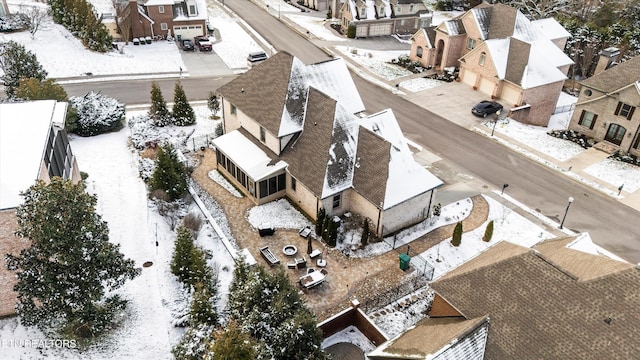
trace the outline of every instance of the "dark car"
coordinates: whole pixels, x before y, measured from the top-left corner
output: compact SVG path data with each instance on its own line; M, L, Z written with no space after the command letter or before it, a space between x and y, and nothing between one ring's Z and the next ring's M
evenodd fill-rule
M502 105L494 101L490 101L484 100L486 101L482 101L474 106L471 111L474 115L484 117L488 115L494 114L499 111L502 111L503 107Z
M247 58L248 64L248 68L250 69L251 67L260 63L267 59L267 57L266 53L265 53L261 51L257 52L253 52L249 54Z
M199 51L212 51L212 43L210 42L208 37L204 36L198 36L194 38L195 47L196 46L197 47Z
M181 48L185 51L194 51L195 49L194 43L191 40L185 39L181 41Z

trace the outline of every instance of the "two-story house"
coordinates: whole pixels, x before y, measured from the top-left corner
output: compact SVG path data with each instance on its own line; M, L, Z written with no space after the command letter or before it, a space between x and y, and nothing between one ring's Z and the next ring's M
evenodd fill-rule
M129 0L128 7L124 10L123 15L124 20L130 24L130 40L134 38L156 37L157 36L166 37L171 36L180 40L181 38L190 39L197 36L206 35L207 31L206 25L208 18L206 3L204 0L147 0L145 1Z
M376 235L383 236L419 222L429 217L436 189L444 183L415 161L391 110L387 110L362 118L356 115L365 109L344 61L340 58L306 66L300 60L285 52L280 52L218 89L222 105L224 135L215 139L217 169L229 179L258 205L285 196L312 219L316 218L319 209L323 208L328 215L340 215L351 210L368 218Z
M82 179L64 127L67 103L50 100L41 100L18 103L0 103L0 277L0 317L14 314L17 295L13 290L16 279L15 273L7 269L3 256L8 253L18 254L21 249L29 246L29 240L17 237L13 234L17 229L16 208L22 204L21 192L26 190L38 180L49 182L54 175L77 183Z
M604 144L597 145L604 150L609 151L619 150L640 157L640 113L636 115L636 109L640 104L640 57L635 57L619 64L614 61L620 56L617 48L609 48L602 51L595 75L581 82L581 89L575 109L568 128L577 131Z
M501 99L512 107L509 116L517 121L545 126L554 110L572 60L562 52L569 34L554 18L530 21L518 9L502 4L491 5L483 3L453 19L445 21L431 29L420 30L412 36L411 60L418 61L425 67L432 67L438 70L448 67L456 67L460 69L459 80L492 98Z
M431 23L432 15L421 0L346 0L340 9L339 16L343 33L346 33L350 26L355 26L356 30L355 35L358 38L381 36L385 36L395 34L411 34L415 32L419 29L428 27Z

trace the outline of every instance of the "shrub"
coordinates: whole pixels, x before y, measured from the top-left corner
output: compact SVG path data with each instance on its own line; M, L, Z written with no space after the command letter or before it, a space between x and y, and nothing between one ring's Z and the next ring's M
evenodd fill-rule
M370 232L369 225L369 221L366 217L363 225L363 229L361 237L361 244L365 247L368 243Z
M77 134L83 136L92 136L113 130L121 126L123 122L125 114L125 109L124 104L114 99L92 91L82 97L70 97L70 103L77 113L77 121L73 130Z
M315 226L315 230L316 234L322 235L323 233L324 224L326 215L324 208L320 208L317 212L317 218Z
M347 37L352 39L356 37L356 26L354 25L349 25L347 29Z
M487 224L484 235L482 239L485 242L489 242L491 239L493 235L494 221L492 220Z
M451 242L453 246L458 247L461 243L461 239L463 231L462 223L458 222L455 226Z
M158 150L158 157L156 163L156 168L151 179L149 186L151 192L160 189L166 192L168 201L173 201L180 198L187 190L187 174L184 166L178 158L177 152L169 142Z

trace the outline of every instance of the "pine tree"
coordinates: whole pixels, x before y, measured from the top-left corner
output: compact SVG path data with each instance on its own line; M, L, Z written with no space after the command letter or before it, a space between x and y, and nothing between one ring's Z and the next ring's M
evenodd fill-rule
M316 235L317 234L321 235L323 232L323 226L325 221L326 213L324 209L325 208L320 208L317 212L317 218L315 226Z
M178 158L176 151L169 142L159 149L156 163L156 167L149 184L151 194L156 190L162 190L166 193L168 201L173 201L182 197L187 192L187 175L185 167Z
M177 126L186 126L194 124L196 120L195 115L193 109L187 100L186 95L182 86L178 80L175 85L174 92L173 119L173 124Z
M493 235L494 221L492 220L487 224L483 238L484 243L485 242L489 242L491 239Z
M209 350L211 360L251 360L255 359L255 352L253 347L253 343L249 335L243 331L236 321L230 320L225 329L217 331L214 335L214 341Z
M463 230L462 223L458 222L455 226L451 242L453 246L458 247L459 245L460 247Z
M368 243L370 233L369 226L369 220L366 218L365 218L363 226L363 231L361 237L361 242L362 246L366 246Z
M24 78L20 80L19 85L16 89L14 97L26 100L47 100L68 101L68 96L64 88L53 79L47 79L43 81L33 78Z
M220 117L216 115L220 108L220 103L217 95L213 92L209 92L207 103L208 108L212 111L211 119L217 119Z
M151 89L151 106L149 110L149 115L152 120L153 118L154 125L161 127L168 125L171 121L171 117L161 90L157 82L153 81Z
M186 283L188 279L191 260L192 251L194 248L194 241L192 233L187 228L180 226L177 230L177 237L174 251L170 267L172 274L176 275L181 282Z
M217 324L218 319L218 315L215 308L212 304L215 299L209 291L208 287L200 283L196 283L195 289L189 313L190 317L190 324L193 326L197 324L210 325L212 326Z
M134 262L119 252L119 245L109 242L108 226L95 211L97 200L95 196L86 193L82 183L74 184L70 181L54 177L49 184L39 181L23 193L24 202L16 211L18 226L17 235L30 239L31 247L22 250L18 256L7 255L7 268L17 271L18 282L13 288L18 294L17 312L23 325L28 326L37 325L43 328L49 328L55 325L55 330L70 329L78 336L94 336L105 330L111 323L114 313L124 308L126 302L115 295L105 296L110 292L122 286L127 279L132 279L140 274L140 269L134 268Z
M0 46L0 68L4 71L4 75L0 79L4 83L6 95L10 98L15 97L15 91L20 84L20 80L32 78L42 82L47 77L47 73L37 59L36 55L25 49L25 47L14 41L10 41Z

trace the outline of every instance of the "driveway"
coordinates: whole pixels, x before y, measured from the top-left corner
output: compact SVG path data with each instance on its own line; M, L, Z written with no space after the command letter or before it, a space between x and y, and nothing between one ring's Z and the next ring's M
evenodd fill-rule
M188 52L180 50L181 57L188 71L188 76L193 77L213 76L222 75L234 75L233 69L229 69L222 59L214 51L206 52L196 50L191 52Z

